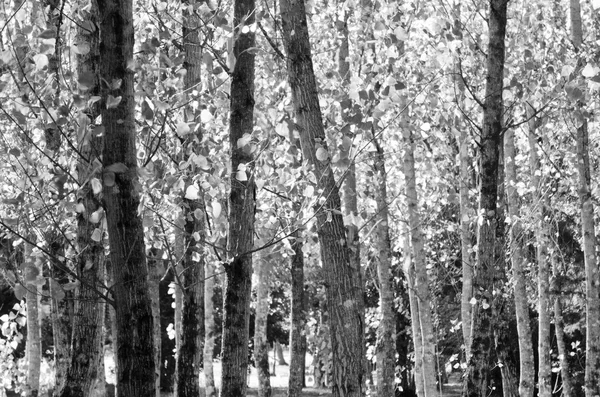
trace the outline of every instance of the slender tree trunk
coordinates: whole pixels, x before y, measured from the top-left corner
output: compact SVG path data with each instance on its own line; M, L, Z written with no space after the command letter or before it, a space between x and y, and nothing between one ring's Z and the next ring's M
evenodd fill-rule
M293 238L292 247L294 251L291 264L291 310L290 343L290 361L288 393L288 397L300 397L304 383L306 344L306 317L305 302L304 279L304 258L302 237L300 231L294 231Z
M396 343L396 318L394 310L394 292L392 286L391 261L392 256L391 249L391 242L389 230L389 215L387 199L387 174L385 164L384 150L377 139L373 139L377 150L374 159L373 168L376 176L375 193L375 198L377 205L378 220L377 231L377 250L379 254L376 262L379 285L380 305L380 319L377 338L377 395L382 396L393 396L395 391Z
M229 235L228 245L231 261L225 265L226 281L224 292L224 299L222 345L222 364L221 397L237 397L246 395L247 385L248 347L249 333L249 314L251 294L252 255L254 227L255 199L255 186L253 174L253 156L247 151L245 146L238 145L238 141L246 134L251 135L253 130L254 94L255 35L253 29L243 29L255 23L255 0L234 0L234 37L232 71L230 96L230 127L229 132L231 156L231 188L229 198Z
M216 393L214 376L213 363L216 330L214 316L214 305L213 303L215 278L214 265L208 261L205 264L206 269L204 304L205 337L203 358L204 362L205 392L206 397L216 397Z
M527 103L527 116L531 119L529 123L529 132L530 166L531 180L534 190L534 206L536 210L535 234L536 242L536 258L538 266L538 391L539 397L550 397L552 393L552 385L551 381L552 373L551 348L550 315L552 310L550 296L550 266L547 246L549 241L548 228L548 214L545 188L539 175L543 174L541 168L538 152L536 131L533 108Z
M420 326L419 311L419 305L417 296L415 279L416 279L414 264L412 260L412 251L410 243L410 235L408 227L403 225L403 250L404 260L403 269L407 279L409 300L411 319L411 326L414 349L414 370L415 392L418 397L422 397L424 394L423 357L421 353L423 349L422 334Z
M267 337L267 318L269 310L269 282L271 267L270 263L261 255L260 263L257 266L257 290L255 322L254 349L254 359L258 377L258 393L259 397L270 397L272 393L270 381L269 360L268 362L269 348Z
M313 67L305 9L304 0L280 0L284 43L286 50L288 75L303 154L313 168L318 189L325 199L322 206L317 209L317 228L320 244L326 288L327 304L329 312L332 349L333 382L332 389L333 397L354 397L363 395L364 306L360 268L352 260L351 241L353 236L347 235L341 211L339 192L330 164L330 156L328 152Z
M183 271L181 277L183 283L182 291L181 345L177 356L176 369L177 397L196 397L200 394L199 373L203 362L204 324L204 249L205 232L204 216L204 195L203 190L198 183L189 181L197 173L193 163L188 169L189 174L185 187L182 212L184 220L184 242ZM202 51L199 32L201 24L200 18L197 13L188 11L187 2L184 2L183 17L183 38L186 74L184 78L184 86L186 93L191 96L193 92L198 90L201 83L201 73ZM202 141L200 109L187 108L185 113L187 122L192 122L196 129L193 133L189 134L183 144L183 159L188 163L191 155L197 153ZM187 194L190 189L197 190L197 198Z
M520 203L516 187L518 181L515 161L516 153L514 142L514 129L509 129L505 132L504 141L505 155L506 191L510 221L510 255L513 272L515 310L519 340L519 351L520 363L519 372L520 376L519 383L519 396L524 397L532 397L534 392L535 380L534 368L535 368L529 312L529 307L526 289L526 281L524 270L525 262L521 238L522 232L519 209Z
M424 249L424 241L421 231L420 216L418 210L418 198L416 188L416 180L414 154L414 143L410 129L405 129L403 133L405 150L404 162L405 185L407 200L411 244L413 251L413 256L415 272L415 290L418 306L418 317L422 340L422 351L416 354L422 354L423 366L423 396L428 397L437 396L436 375L435 344L435 338L431 316L431 296L428 279Z
M156 397L160 397L161 388L160 384L161 376L161 357L162 349L161 326L160 297L160 286L159 286L161 277L164 272L164 268L160 264L162 259L156 256L156 253L151 248L148 259L148 283L151 300L153 323L154 356L155 364L155 379Z
M507 0L490 0L488 53L485 104L483 119L483 127L480 142L480 179L476 273L473 282L474 300L471 331L472 337L471 354L468 361L462 396L468 397L499 395L499 387L491 389L491 374L495 364L493 355L494 341L493 325L494 283L496 275L496 235L497 225L498 163L502 129L503 106L502 97L504 67Z
M135 137L133 72L129 70L133 54L134 37L132 0L99 0L100 56L99 76L112 83L110 87L103 85L101 106L104 131L104 148L103 152L104 178L103 194L109 234L117 328L117 397L155 396L153 326L151 304L148 289L148 278L142 221L138 213L139 202L139 183L137 179L137 166Z
M560 295L556 295L554 303L554 318L557 343L561 373L562 393L562 397L569 397L573 396L573 392L572 377L568 360L569 351L566 345L565 341L564 324L562 307Z
M27 387L25 395L29 397L37 397L39 393L40 381L41 355L41 348L40 327L38 315L39 310L37 297L39 293L38 286L38 277L40 273L40 269L32 255L32 248L29 243L25 243L25 252L24 250L25 266L24 270L25 278L26 297L27 339L26 345L27 371L26 373Z

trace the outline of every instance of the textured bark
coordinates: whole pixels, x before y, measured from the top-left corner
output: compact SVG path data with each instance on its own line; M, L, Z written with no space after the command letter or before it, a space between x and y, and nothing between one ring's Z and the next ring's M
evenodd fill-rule
M546 190L540 175L543 175L538 154L536 129L534 115L534 109L527 103L527 116L532 119L528 122L529 130L528 136L530 153L530 164L531 182L534 189L535 227L536 251L536 257L538 269L538 397L550 397L552 393L552 386L551 382L552 372L550 316L552 311L550 295L550 259L548 255L548 246L550 239L548 231L548 215Z
M204 307L205 337L203 358L204 362L205 393L206 397L216 397L216 393L213 366L213 361L215 341L215 336L216 330L214 316L215 312L213 302L215 278L214 266L209 262L207 261L205 265L205 282L204 286L205 290L204 299Z
M226 281L224 291L224 308L223 313L221 397L236 397L246 395L247 385L248 347L249 333L249 309L251 294L252 255L248 253L253 249L255 202L255 187L253 175L253 156L243 147L238 147L238 141L246 134L251 135L253 130L255 52L251 49L255 48L255 35L252 29L242 29L247 25L252 25L255 21L255 0L235 0L233 25L235 41L233 47L234 63L232 67L230 98L230 120L229 133L231 156L231 187L229 197L229 214L228 247L231 260L225 265Z
M431 296L426 266L426 260L424 250L424 238L421 231L420 215L418 209L418 199L416 187L416 181L413 138L410 129L405 129L403 133L405 153L404 160L405 187L408 210L410 238L412 247L415 275L414 283L418 309L418 318L421 334L421 345L422 351L415 354L422 354L423 366L422 374L423 378L423 396L428 397L437 395L436 377L435 338L431 316Z
M190 182L197 172L192 161L186 171L188 180L185 185L184 196L189 186L195 186L198 191L198 199L188 199L183 196L184 242L183 271L180 278L183 283L182 289L181 342L177 357L176 368L176 388L178 397L196 397L201 393L199 381L199 372L203 362L204 324L204 245L205 235L204 212L204 192L197 182ZM192 97L194 91L198 91L201 81L201 73L202 51L199 30L202 23L197 13L188 11L187 2L184 2L183 17L183 39L185 58L184 66L186 70L184 78L184 90ZM200 109L191 107L186 110L185 122L192 122L196 129L183 143L183 161L190 163L190 156L198 152L202 140L200 116Z
M161 379L161 357L162 349L161 326L160 295L160 280L165 269L161 265L161 258L156 257L156 253L151 249L148 259L148 281L152 312L153 322L154 358L155 362L155 380L156 396L160 397Z
M594 210L591 186L588 123L585 115L577 129L576 139L577 149L576 157L579 177L578 186L579 195L583 246L585 269L586 303L586 348L585 377L584 384L586 397L600 396L600 346L597 342L600 338L600 278L597 261ZM577 51L583 42L580 4L578 0L570 0L571 38L574 46ZM584 104L578 101L575 107L577 112L582 112Z
M377 396L393 396L395 391L396 343L396 320L394 310L394 293L392 285L391 260L392 256L391 242L389 228L389 215L387 199L387 176L385 164L384 149L375 138L374 140L377 151L374 155L374 162L373 167L376 179L375 188L375 198L377 206L378 221L377 228L376 245L379 256L376 260L379 285L380 320L377 332Z
M35 258L32 255L32 248L29 243L25 243L25 249L24 253L25 263L25 269L24 269L26 280L25 284L26 292L26 309L27 329L26 356L27 360L26 379L27 385L24 395L28 397L37 397L39 393L41 360L42 356L41 351L41 345L40 328L38 312L38 298L39 291L37 282L37 278L40 273L40 269L38 264L34 263Z
M269 360L268 362L269 348L267 337L267 318L269 310L269 278L271 270L271 265L262 256L257 266L257 291L254 336L254 359L258 377L258 397L271 397L272 391L270 381Z
M295 231L292 237L294 238L292 245L294 252L291 263L291 310L290 343L290 363L289 374L288 397L300 397L304 383L306 344L306 316L305 301L304 278L304 258L302 237L300 231Z
M499 149L501 141L503 109L502 95L504 66L507 0L490 0L489 25L489 34L485 103L483 118L483 127L480 142L480 173L478 231L476 262L477 271L473 281L473 291L476 302L473 306L471 333L472 337L471 354L467 363L467 370L463 387L463 395L468 397L483 396L495 396L500 394L500 386L492 390L491 377L495 362L493 355L494 341L493 327L494 321L492 308L494 304L494 281L497 276L496 261L496 249L498 174Z
M515 311L519 341L519 354L520 360L519 375L519 396L524 397L533 397L535 382L535 366L529 312L528 300L526 290L526 280L524 271L525 259L523 251L523 243L520 238L522 232L519 209L520 203L516 187L518 181L515 161L516 153L514 142L514 129L508 129L505 134L504 138L506 185L506 191L510 221L510 256L512 265Z
M103 211L100 196L95 194L90 183L84 183L95 178L101 181L102 177L100 170L96 169L95 163L100 160L102 152L102 139L85 133L78 143L82 156L78 165L78 176L81 187L77 195L84 208L77 216L77 243L78 253L77 272L82 281L75 294L74 314L72 327L71 356L63 387L57 389L60 397L90 395L97 385L98 373L103 356L102 328L104 316L104 306L96 291L105 281L105 257L103 240L95 241L92 236L100 221L91 221L92 214ZM76 42L89 44L90 51L84 55L77 55L77 71L79 75L90 74L98 76L99 62L99 32L96 30L92 32L79 26L77 30ZM84 126L93 123L100 112L98 105L94 104L81 112L78 120ZM100 82L97 76L94 86L86 90L80 90L80 95L86 99L93 95L98 95L100 91ZM93 0L89 12L85 14L85 19L97 24L98 12L97 5Z
M565 342L564 324L561 297L556 295L554 302L554 318L557 343L557 347L561 372L562 393L562 397L573 397L573 388L568 357L569 351Z
M353 236L347 235L341 211L339 192L330 164L312 61L304 0L280 0L284 44L287 55L287 70L303 154L313 169L318 188L325 200L322 205L316 208L317 228L320 245L330 322L333 374L332 391L333 397L344 396L353 397L363 395L364 325L364 306L360 273L360 269L351 259L352 252L349 245Z
M421 353L423 349L419 315L419 305L416 292L415 277L416 279L414 264L412 260L412 252L410 242L410 234L407 226L403 226L403 250L404 260L403 269L407 279L409 300L411 319L411 326L414 349L414 372L415 392L418 397L422 397L424 393L423 362L423 358Z
M134 38L132 0L99 0L100 54L100 77L110 82L120 80L120 87L102 85L102 120L104 128L104 146L103 150L104 182L103 194L107 220L114 285L113 290L116 311L117 339L116 361L117 365L117 397L155 396L153 325L151 305L148 289L148 278L142 221L138 213L140 185L137 179L137 166L135 137L133 72L127 66L133 58ZM116 103L116 98L120 98L120 102Z

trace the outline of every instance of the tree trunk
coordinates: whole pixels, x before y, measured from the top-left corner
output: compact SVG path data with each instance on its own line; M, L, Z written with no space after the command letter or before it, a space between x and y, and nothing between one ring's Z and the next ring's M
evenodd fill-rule
M41 354L41 348L40 327L38 315L39 308L37 299L39 291L38 288L38 278L40 274L40 269L37 263L35 263L36 259L32 255L32 248L29 243L25 243L24 260L24 271L26 294L27 341L26 348L27 367L26 374L27 385L25 395L29 397L37 397L39 392L40 382Z
M547 247L549 242L547 198L545 194L545 187L540 177L542 173L538 152L534 110L528 103L526 109L527 118L531 118L528 124L529 128L528 137L529 142L531 183L534 189L535 227L536 249L536 258L538 266L538 393L539 397L549 397L553 394L551 381L552 373L551 348L550 315L551 311L550 288L550 266Z
M519 208L520 202L516 187L518 181L515 161L516 155L514 140L514 129L508 129L505 133L504 139L506 184L505 188L508 202L508 211L510 219L510 255L513 275L515 311L517 323L517 330L519 338L520 376L519 383L519 396L524 397L533 397L535 379L534 371L535 367L529 312L529 307L526 289L526 279L524 271L525 257L523 252L521 239L522 231Z
M557 343L561 373L562 393L562 397L573 397L573 388L568 357L569 351L565 343L564 324L562 309L561 299L560 295L555 297L554 306L554 318Z
M408 287L409 302L411 318L411 326L414 349L414 370L415 392L418 397L422 397L424 393L423 360L422 350L423 350L422 336L419 315L419 305L416 292L415 273L414 264L412 260L412 252L410 244L410 235L408 227L403 224L403 251L404 259L403 270L406 276Z
M176 371L177 397L196 397L200 394L199 373L203 362L204 324L204 243L205 239L204 208L204 191L197 182L191 181L197 172L195 164L190 164L186 170L187 178L185 185L182 210L184 227L184 243L183 270L180 278L182 282L181 344L177 354ZM197 13L188 11L187 2L184 2L183 17L183 40L185 56L185 65L184 87L186 94L198 89L201 83L201 73L202 51L199 33L201 22ZM185 121L194 123L196 130L187 136L183 144L183 161L190 163L190 156L197 153L202 141L200 109L188 107L185 112ZM192 193L195 188L197 194Z
M283 346L280 342L276 341L275 342L275 349L276 353L277 365L286 366L288 365L283 355Z
M149 253L148 262L148 283L151 300L153 323L154 356L155 364L155 380L156 396L160 397L161 385L161 357L162 349L161 326L160 295L160 280L163 273L164 275L164 268L161 264L162 258L155 256L158 254L152 248Z
M395 391L396 343L396 316L394 310L394 293L392 285L391 263L392 253L389 229L389 215L387 199L387 176L385 164L384 150L375 136L373 141L377 150L375 154L373 167L376 178L375 189L375 198L377 205L378 222L377 227L377 250L379 255L376 261L379 286L380 319L377 338L377 396L393 396Z
M467 363L467 369L463 389L463 396L467 397L500 395L499 385L492 389L491 375L495 364L493 355L494 341L493 325L494 321L492 308L494 303L494 282L496 275L496 232L497 226L498 162L502 131L503 104L502 99L507 2L506 0L490 0L488 53L485 104L483 119L483 127L480 142L480 180L476 269L473 285L474 299L471 330L472 338L471 354Z
M284 43L287 55L287 70L303 154L313 168L318 189L324 199L322 206L316 209L317 227L324 273L331 331L333 378L332 393L333 397L346 397L363 396L364 309L360 269L351 259L352 252L350 246L354 236L347 235L341 211L339 191L330 164L330 156L328 152L313 67L305 9L304 0L280 0Z
M424 249L424 241L421 231L420 216L418 210L418 198L416 188L416 179L414 155L414 143L411 131L407 128L403 132L405 152L404 160L405 187L407 200L410 234L415 272L415 291L418 307L418 323L420 327L422 342L422 351L415 354L422 354L423 366L423 396L428 397L437 396L436 375L435 344L435 338L431 316L431 296L428 279Z
M206 269L205 274L205 282L204 307L205 337L203 358L204 362L205 392L205 397L216 397L216 393L213 366L213 361L216 330L214 316L214 305L213 303L215 278L214 265L208 261L204 264Z
M255 0L234 0L234 35L233 56L231 64L230 117L229 133L231 156L231 186L229 198L229 215L228 248L231 260L225 265L226 281L224 289L223 327L222 340L222 364L221 397L237 397L246 395L247 381L249 326L249 314L251 294L252 255L254 228L255 202L255 188L253 172L253 157L244 146L238 145L238 141L246 134L253 135L255 39L254 30L243 28L255 24Z
M260 262L257 266L257 290L255 322L254 333L254 359L258 377L258 393L259 397L270 397L272 393L270 381L269 360L268 361L269 347L267 339L267 318L269 310L269 282L271 267L270 263L261 255Z
M293 238L292 247L294 251L291 264L291 310L290 343L290 363L289 374L288 397L300 397L304 383L306 344L306 317L305 302L304 279L304 264L303 241L300 231L294 231Z
M103 194L109 234L117 328L117 397L155 396L153 325L151 305L148 289L148 279L142 221L138 213L140 184L137 179L137 165L135 137L133 72L128 69L133 58L134 31L133 24L132 0L99 0L100 50L100 65L99 76L112 83L110 88L103 85L101 106L104 131L104 148L103 152L104 178Z

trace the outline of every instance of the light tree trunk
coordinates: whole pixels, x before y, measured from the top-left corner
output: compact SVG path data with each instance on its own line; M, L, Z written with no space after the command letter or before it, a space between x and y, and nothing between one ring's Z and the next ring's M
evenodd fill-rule
M213 304L215 277L214 265L207 260L205 267L206 268L204 304L205 337L203 358L204 360L205 394L206 397L216 397L216 393L213 366L213 360L215 341L215 336L216 330L214 316L214 304Z
M229 213L228 248L231 262L225 264L226 280L224 292L222 347L222 364L221 397L237 397L246 395L247 381L249 327L249 316L251 296L252 256L255 212L255 186L253 172L253 155L247 151L245 146L238 146L238 142L245 134L252 135L253 130L255 59L255 30L243 28L255 24L255 0L235 0L233 24L235 41L233 47L233 58L231 76L229 140L231 153L231 187L229 197Z
M403 269L407 279L409 300L411 319L411 326L414 349L414 370L415 392L418 397L422 397L424 394L423 357L421 353L423 348L422 337L419 315L419 305L416 290L415 277L416 279L414 264L412 258L412 251L410 243L410 233L407 225L403 225L403 250L404 260Z
M519 353L520 363L519 372L520 376L519 383L519 396L524 397L532 397L535 385L534 360L528 301L526 290L526 280L524 270L525 256L523 252L521 236L523 232L519 214L520 202L516 187L518 180L515 160L516 154L513 129L509 129L505 132L504 141L504 148L506 183L506 191L510 221L510 255L512 266L515 309L519 339Z
M552 310L550 296L550 260L548 256L548 242L549 244L547 198L544 185L539 175L543 175L538 153L536 130L534 115L534 109L527 103L527 117L532 119L528 122L529 129L528 138L529 142L531 183L534 189L534 205L536 209L535 218L536 258L538 266L538 366L538 397L549 397L553 394L551 380L552 374L550 316Z
M495 365L493 353L494 329L494 318L492 308L494 304L494 282L496 275L496 243L497 217L498 171L499 150L501 142L503 110L502 94L504 69L507 0L489 0L490 9L488 22L489 34L485 104L483 119L483 127L480 140L480 178L476 272L473 281L474 300L471 331L472 337L471 354L467 363L467 369L463 387L463 397L485 396L495 396L500 394L500 388L490 389L492 372Z
M300 397L304 382L306 347L307 343L306 338L306 316L305 301L304 278L304 260L302 236L300 230L293 233L293 237L292 247L294 251L294 255L291 262L291 280L292 286L290 340L290 360L288 393L288 397Z
M409 223L409 227L415 272L415 293L417 301L419 315L418 319L422 338L422 351L415 354L422 354L423 366L423 397L437 396L436 375L435 344L435 338L431 316L431 297L426 266L423 237L421 232L420 215L418 209L418 199L416 187L416 180L414 154L414 144L411 131L407 128L403 131L404 145L404 171Z
M322 191L323 205L317 209L317 231L320 243L331 335L333 376L332 393L333 397L357 397L363 395L364 305L360 269L351 259L351 236L347 235L341 211L339 192L330 163L330 156L327 147L312 61L304 0L280 0L284 44L287 55L287 70L303 154L313 168L317 185L317 190Z
M27 341L26 347L27 369L26 374L27 386L25 394L28 397L37 397L39 393L40 381L41 355L41 347L40 328L38 312L39 308L37 298L39 293L38 286L38 278L40 274L40 268L32 254L32 248L29 243L25 243L25 248L24 252L25 264L24 271L26 294Z
M272 393L270 381L270 375L268 355L269 355L269 347L267 339L267 318L269 310L269 281L271 269L271 264L265 259L263 255L260 255L260 259L257 265L257 290L255 322L254 349L254 359L258 377L258 393L259 397L270 397Z
M161 277L164 272L164 268L160 264L163 259L156 257L156 253L151 248L148 259L148 283L151 300L153 323L154 356L155 364L155 379L156 397L160 397L160 393L161 389L160 385L161 371L162 366L161 361L161 347L162 343L161 332L160 292L160 288L159 286Z
M375 154L373 167L376 178L375 189L375 198L377 205L378 218L376 244L379 255L376 260L379 285L380 320L377 332L377 395L382 396L393 396L395 391L396 318L394 310L394 293L392 285L391 260L392 256L389 228L389 215L387 199L387 174L385 164L384 150L375 136L373 141L377 150Z
M554 302L554 318L557 343L561 373L562 393L562 397L569 397L573 396L573 387L571 378L570 367L568 360L569 351L565 342L564 325L562 305L560 295L556 295Z
M108 81L120 81L120 86L102 87L102 121L104 128L104 143L103 154L104 178L103 191L110 243L110 257L114 283L113 288L116 312L117 334L117 397L155 396L153 325L151 302L148 289L148 278L142 221L137 211L140 203L136 153L134 112L135 106L133 73L128 69L133 58L134 31L133 26L133 9L131 0L99 0L100 58L99 76Z

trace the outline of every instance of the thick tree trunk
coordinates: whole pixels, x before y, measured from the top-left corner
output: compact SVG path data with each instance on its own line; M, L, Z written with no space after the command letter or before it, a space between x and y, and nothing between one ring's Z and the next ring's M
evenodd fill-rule
M494 282L496 275L496 234L497 226L498 162L502 131L503 104L502 97L504 67L507 0L490 0L488 57L484 115L480 146L480 179L476 273L473 281L473 290L475 301L473 308L471 332L472 336L471 354L468 361L463 390L463 395L469 397L489 395L499 395L500 389L499 385L492 389L491 380L492 370L495 365L493 354L494 342L493 324Z
M255 322L254 333L254 359L258 377L258 393L259 397L270 397L272 393L270 381L269 360L268 361L269 347L267 339L267 320L269 309L269 281L271 269L270 263L262 255L260 261L257 265L257 290Z
M423 397L437 396L436 375L435 344L435 338L431 316L431 296L426 266L426 260L424 250L424 240L421 231L420 215L418 209L418 199L416 187L416 179L414 155L414 143L410 129L404 129L403 134L405 151L404 158L404 168L406 197L408 209L409 226L415 273L415 291L418 307L418 318L422 341L422 351L415 354L422 354L423 366Z
M290 343L290 363L289 376L288 397L300 397L304 383L306 344L306 317L305 302L304 279L304 258L302 237L300 230L293 233L293 237L292 247L294 252L291 263L291 310Z
M229 198L229 220L228 247L231 260L225 265L226 279L224 294L222 346L222 386L221 397L236 397L246 395L247 381L249 326L249 314L251 295L252 254L248 253L253 249L255 201L255 187L253 173L253 156L247 151L245 146L238 146L238 142L245 134L252 135L253 128L254 90L255 37L254 30L246 28L255 24L255 0L234 0L234 37L232 71L230 96L230 127L229 132L231 156L231 186Z
M213 365L213 360L215 341L215 336L216 330L214 316L214 305L213 303L215 278L214 265L207 261L205 265L206 269L205 274L205 284L204 307L205 337L203 358L204 362L205 394L206 397L216 397L216 392Z
M406 276L408 287L409 302L411 318L411 326L414 351L414 374L415 392L418 397L422 397L424 393L423 362L423 357L422 352L423 346L419 315L419 305L416 290L416 278L414 264L412 258L412 251L410 241L410 235L408 226L403 226L403 251L404 259L403 270Z
M110 88L103 85L101 106L104 131L104 148L103 152L104 178L103 194L109 234L117 328L117 397L155 396L153 325L151 301L149 297L143 228L138 212L140 187L137 178L137 166L135 137L133 72L129 69L133 54L134 38L132 0L99 0L100 54L100 77L112 83Z
M199 373L203 362L204 324L204 242L205 238L204 209L204 191L197 182L189 182L196 174L195 165L190 164L184 191L182 214L184 227L184 243L183 270L180 278L182 282L181 344L177 354L176 371L177 397L196 397L200 394ZM188 11L187 3L184 1L183 20L183 40L185 56L185 65L184 87L187 94L197 91L201 83L201 73L202 51L199 33L201 22L197 13ZM197 153L202 141L200 109L187 108L185 120L194 124L196 130L187 136L183 144L183 160L189 163L190 155ZM197 189L197 198L186 197L189 189Z
M284 43L286 50L288 75L303 154L313 168L318 190L322 192L323 204L316 209L317 226L326 287L327 305L329 312L332 349L333 383L332 387L333 397L347 397L362 396L363 392L364 329L364 305L360 272L360 268L351 259L352 252L350 247L353 236L347 235L341 211L339 192L330 164L330 156L328 152L313 67L305 9L304 0L280 0Z
M548 255L548 246L550 239L548 231L548 218L547 199L543 182L540 177L542 173L538 152L534 111L530 104L526 104L527 117L531 119L528 124L529 130L528 135L530 155L530 168L531 182L534 189L534 197L535 219L536 257L538 269L538 397L550 397L552 393L552 386L551 382L552 372L550 320L551 311L550 286L550 259Z
M396 343L396 318L394 310L394 292L392 286L391 261L392 257L391 241L389 230L389 215L387 197L387 176L385 164L384 150L377 139L373 139L377 150L374 156L374 162L373 167L376 178L375 189L375 198L377 205L378 222L377 227L377 250L379 255L376 260L379 285L380 320L377 332L377 395L382 396L393 396L395 391Z
M529 312L529 307L526 289L526 280L524 271L525 257L523 251L521 238L522 230L520 218L520 203L516 187L518 181L515 161L516 155L514 140L514 129L508 129L504 137L504 145L506 184L505 188L508 201L508 209L510 220L510 254L513 275L515 310L519 340L519 351L520 363L519 372L520 376L519 383L519 396L524 397L533 397L535 379L534 371L535 367Z
M39 292L38 285L38 278L40 274L40 267L35 263L36 259L32 255L32 248L29 243L25 243L24 259L25 263L24 271L25 277L26 299L27 337L26 348L27 367L26 374L27 387L25 391L25 396L30 397L37 397L39 393L40 382L41 354L41 345L40 328L38 310L38 296Z

